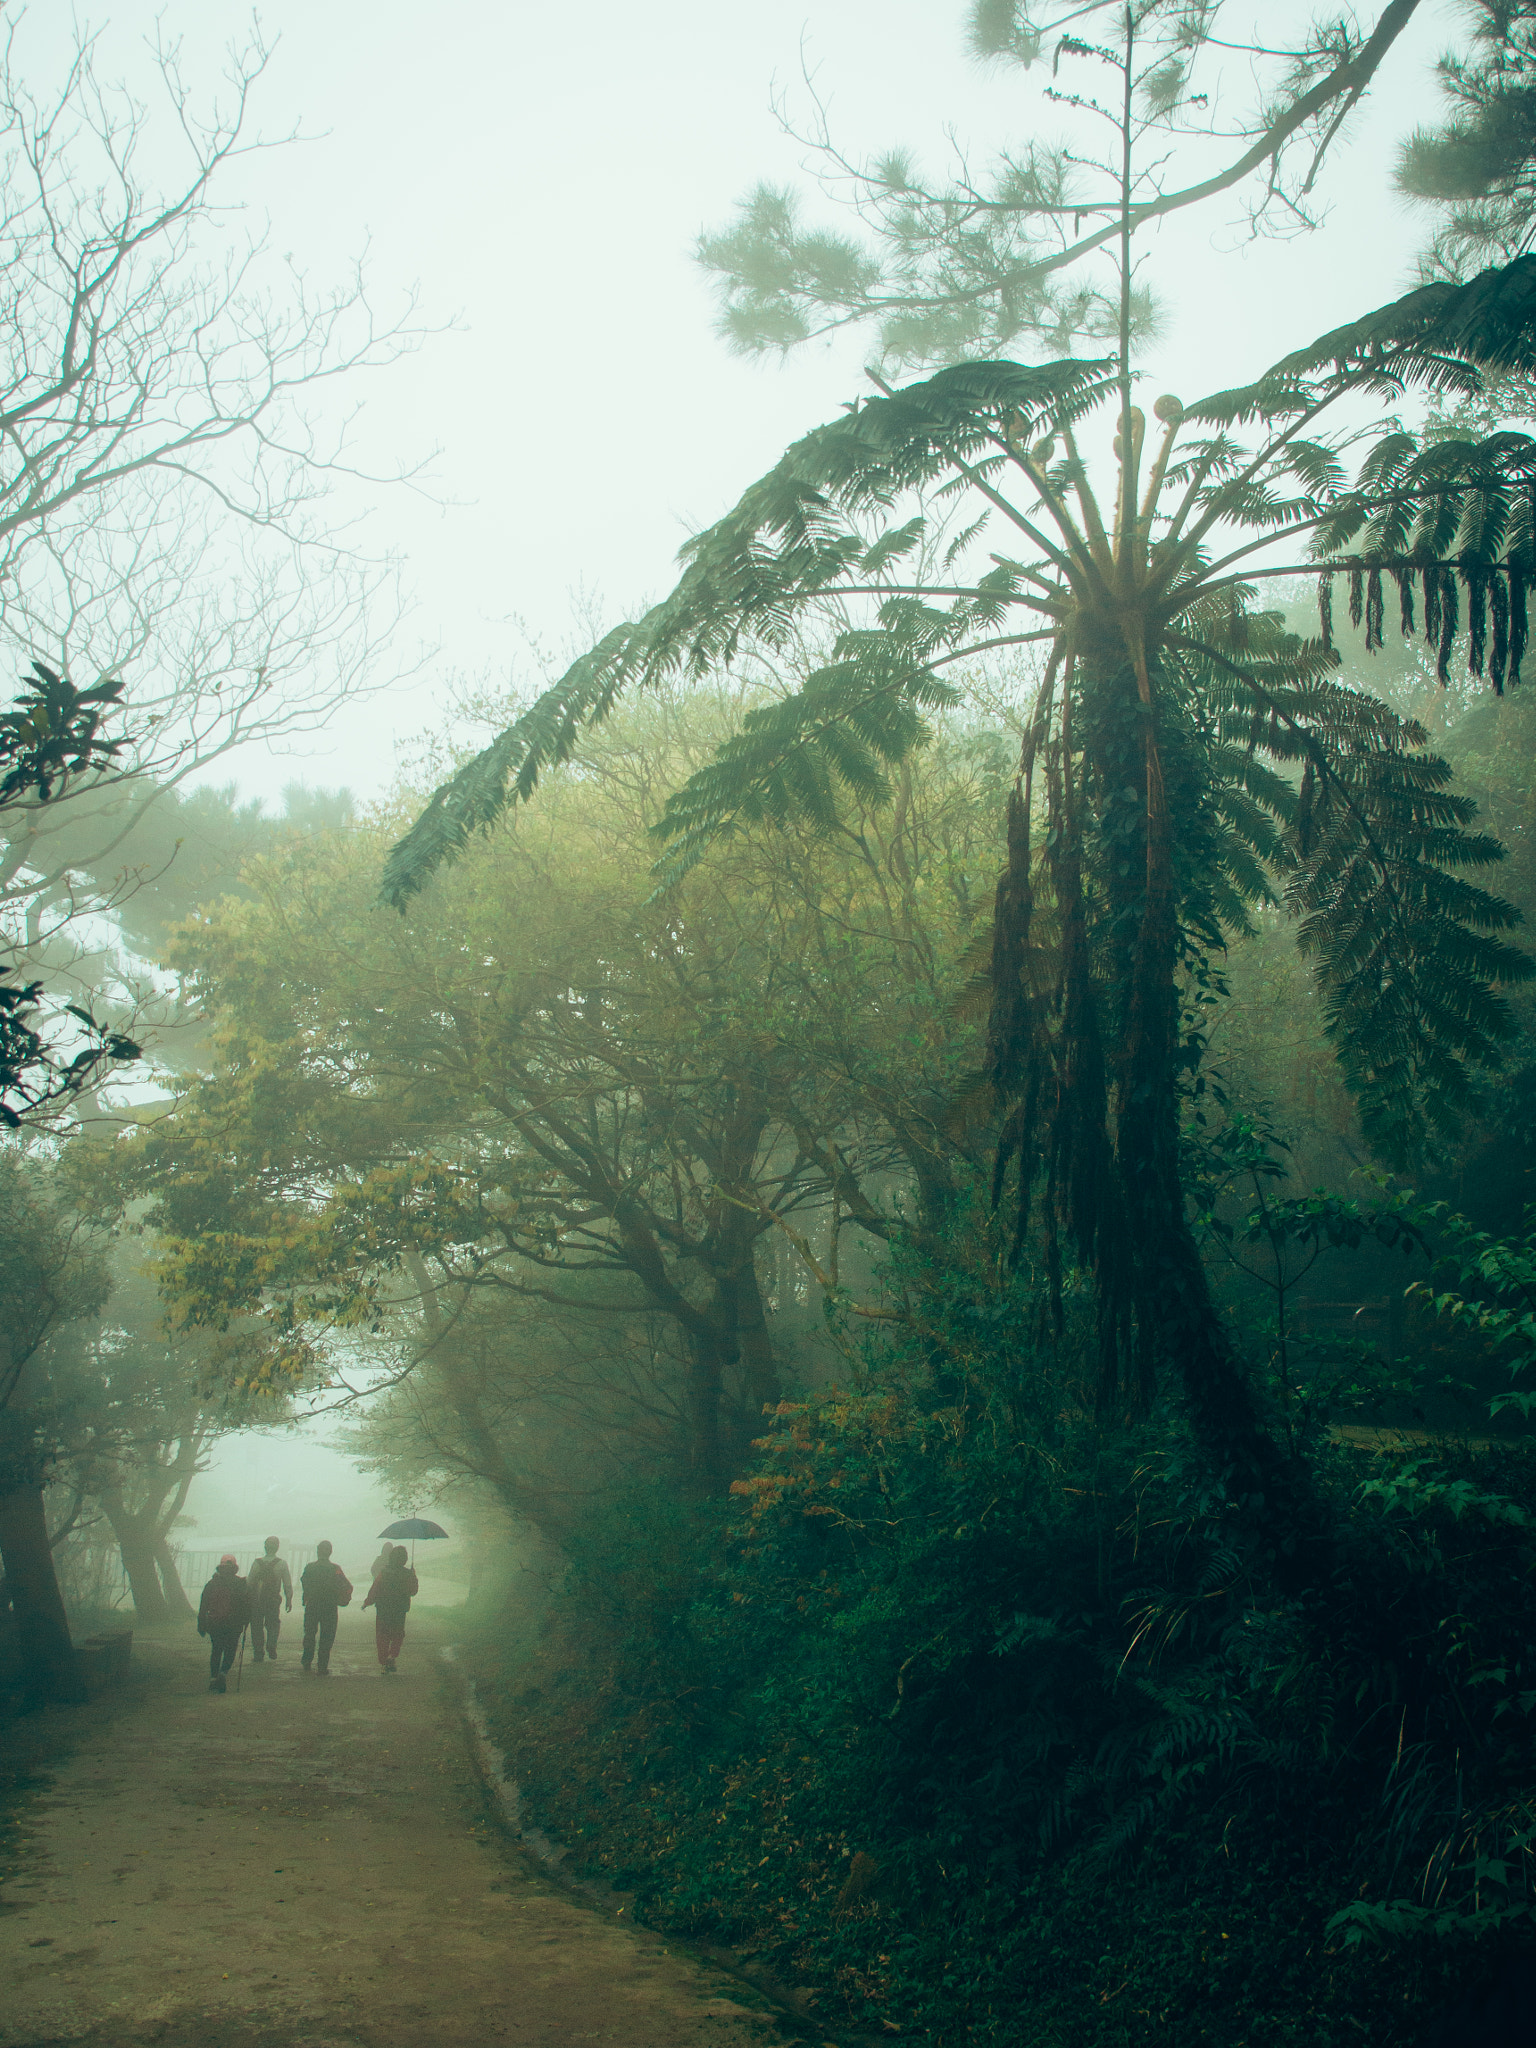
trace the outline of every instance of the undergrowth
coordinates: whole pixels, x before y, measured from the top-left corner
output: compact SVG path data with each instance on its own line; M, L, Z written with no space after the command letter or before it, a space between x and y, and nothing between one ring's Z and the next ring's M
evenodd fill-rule
M531 1653L488 1630L477 1655L486 1706L531 1810L584 1871L630 1892L652 1926L726 1944L814 1994L829 2030L1034 2048L1118 2048L1139 2043L1408 2047L1449 1993L1531 1938L1536 1670L1526 1614L1536 1550L1536 1457L1524 1442L1369 1451L1311 1440L1310 1479L1332 1514L1332 1552L1307 1591L1286 1593L1251 1525L1210 1481L1173 1413L1104 1430L1072 1398L1066 1373L1018 1338L1020 1302L949 1274L906 1329L854 1361L849 1388L781 1408L730 1501L691 1502L659 1487L615 1503L570 1540L568 1573Z

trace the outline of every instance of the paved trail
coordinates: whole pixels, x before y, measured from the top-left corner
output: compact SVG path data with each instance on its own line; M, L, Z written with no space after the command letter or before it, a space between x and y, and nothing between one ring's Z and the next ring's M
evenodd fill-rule
M452 1697L436 1663L442 1632L414 1617L401 1676L381 1681L371 1660L371 1629L346 1616L330 1681L300 1680L295 1632L286 1633L277 1665L245 1666L242 1693L210 1697L195 1638L144 1645L133 1703L88 1736L26 1817L21 1869L0 1898L0 2047L163 2048L424 2048L428 2045L527 2048L594 2042L637 2048L763 2048L781 2037L769 2016L748 2010L753 1995L651 1936L585 1910L549 1884L486 1825Z

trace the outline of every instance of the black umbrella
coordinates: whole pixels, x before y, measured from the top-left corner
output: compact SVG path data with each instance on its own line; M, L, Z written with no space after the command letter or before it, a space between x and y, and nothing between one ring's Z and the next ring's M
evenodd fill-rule
M414 1567L414 1548L416 1540L448 1539L448 1532L430 1520L414 1517L395 1522L380 1533L381 1539L410 1539L412 1546L412 1564Z

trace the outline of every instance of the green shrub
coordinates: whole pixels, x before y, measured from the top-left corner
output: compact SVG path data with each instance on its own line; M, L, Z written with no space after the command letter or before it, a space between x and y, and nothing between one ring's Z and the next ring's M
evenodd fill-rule
M929 2040L1102 2047L1140 2041L1411 2042L1428 2007L1490 1948L1530 1929L1534 1806L1527 1801L1536 1672L1526 1617L1536 1546L1536 1463L1523 1443L1377 1454L1322 1442L1311 1474L1334 1519L1329 1562L1304 1592L1279 1593L1271 1560L1204 1472L1175 1413L1101 1427L1081 1401L1071 1330L1040 1332L1026 1285L908 1250L901 1255L909 1319L866 1347L848 1386L782 1405L729 1501L687 1502L661 1489L633 1493L584 1525L536 1668L500 1669L490 1640L482 1664L514 1768L536 1813L659 1926L731 1943L821 1991L820 2015L871 2031L887 2023Z

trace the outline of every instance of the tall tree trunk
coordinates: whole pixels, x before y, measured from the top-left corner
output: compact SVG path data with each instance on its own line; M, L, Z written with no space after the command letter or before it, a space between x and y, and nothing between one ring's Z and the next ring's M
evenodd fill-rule
M688 1433L687 1452L691 1482L699 1494L717 1492L724 1480L724 1462L721 1424L726 1361L719 1340L709 1333L693 1332L688 1335L685 1398Z
M756 1423L764 1408L775 1406L782 1396L778 1365L770 1336L752 1248L749 1244L746 1265L734 1276L735 1320L743 1376L749 1434L757 1433Z
M146 1508L146 1518L151 1524L151 1545L167 1614L172 1620L195 1620L195 1612L182 1585L169 1544L169 1532L184 1509L191 1484L198 1471L203 1439L195 1423L184 1429L178 1441L175 1457L169 1466L163 1468L170 1491L169 1501L163 1497Z
M195 1621L196 1613L183 1587L175 1560L166 1537L162 1535L155 1540L153 1555L158 1572L164 1603L171 1620Z
M0 1491L0 1559L17 1624L24 1690L31 1700L76 1703L86 1698L71 1638L48 1535L41 1481Z
M137 1620L141 1626L148 1627L167 1622L170 1617L157 1572L153 1540L134 1527L118 1535L124 1565L129 1581Z
M120 1492L104 1492L99 1496L119 1546L125 1571L128 1577L137 1619L142 1626L159 1625L170 1618L156 1568L155 1539L152 1522L146 1527L146 1518L128 1511Z

